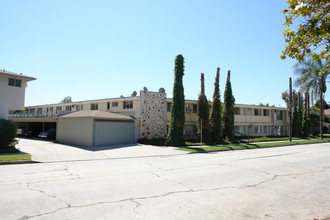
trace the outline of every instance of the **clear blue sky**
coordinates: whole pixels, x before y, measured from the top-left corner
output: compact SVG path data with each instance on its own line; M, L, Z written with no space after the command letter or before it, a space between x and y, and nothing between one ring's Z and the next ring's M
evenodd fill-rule
M282 35L284 19L281 12L287 5L284 0L255 0L251 1L241 0L234 1L218 0L211 1L177 0L156 1L152 0L126 1L98 0L89 1L79 0L62 1L10 0L0 1L1 14L0 25L1 29L0 42L1 47L0 60L0 68L34 77L38 80L29 83L26 92L26 106L59 102L66 96L71 96L74 101L130 96L134 90L139 92L145 86L151 91L157 91L161 87L165 88L168 97L172 97L174 60L177 54L182 54L185 59L184 89L186 99L197 99L200 91L200 73L204 73L207 99L212 99L214 80L217 66L221 68L220 87L222 101L227 71L231 69L233 93L238 104L250 104L267 103L285 107L285 103L281 100L281 92L288 89L288 79L292 74L293 59L281 60L280 56L284 46L284 39Z

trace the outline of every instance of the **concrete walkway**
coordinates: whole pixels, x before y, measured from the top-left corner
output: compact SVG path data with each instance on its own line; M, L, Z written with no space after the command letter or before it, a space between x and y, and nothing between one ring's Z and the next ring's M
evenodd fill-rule
M187 154L188 152L177 150L172 147L160 147L140 144L132 145L105 146L97 147L86 147L65 145L46 140L38 139L33 139L19 138L19 143L17 146L17 148L24 152L32 155L32 160L38 162L56 162L73 161L96 160L116 159L125 158L152 157L150 156L165 156L174 155Z

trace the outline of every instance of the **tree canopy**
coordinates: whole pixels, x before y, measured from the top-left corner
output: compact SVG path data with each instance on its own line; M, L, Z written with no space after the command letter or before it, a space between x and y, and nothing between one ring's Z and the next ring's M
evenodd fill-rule
M65 97L63 100L62 99L60 103L71 103L72 101L72 97L70 96Z
M286 0L289 5L282 13L285 17L285 22L283 25L287 26L283 33L285 39L286 45L281 57L283 60L287 56L302 62L307 54L313 54L313 58L323 59L329 62L330 60L330 12L330 2L327 0Z
M297 77L295 81L295 86L300 88L300 92L311 92L313 91L312 95L316 100L320 95L321 91L324 93L326 90L326 82L330 72L329 63L324 60L317 58L313 58L312 56L308 55L305 59L301 61L296 63L293 67L295 76Z

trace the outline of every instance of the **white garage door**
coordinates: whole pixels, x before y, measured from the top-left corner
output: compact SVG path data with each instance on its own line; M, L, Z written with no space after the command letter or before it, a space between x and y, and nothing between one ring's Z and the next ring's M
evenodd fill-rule
M95 146L109 145L113 145L128 144L134 143L134 122L108 121L95 121L95 131L94 142Z

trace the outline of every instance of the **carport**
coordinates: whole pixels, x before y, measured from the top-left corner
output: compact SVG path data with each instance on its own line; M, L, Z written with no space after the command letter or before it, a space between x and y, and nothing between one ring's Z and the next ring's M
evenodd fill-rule
M134 143L134 119L128 116L121 115L102 111L77 111L58 117L57 126L57 141L61 143L74 145L85 146L96 146L111 145L130 144Z

